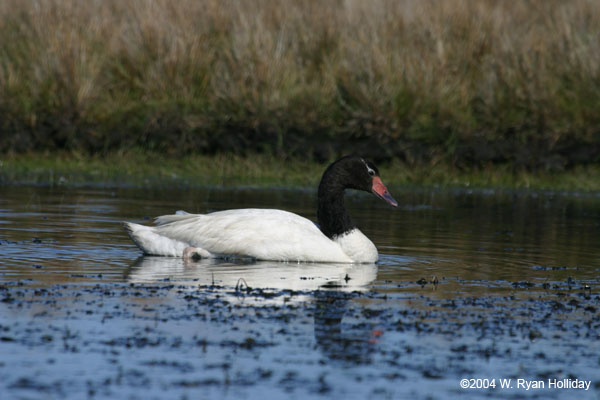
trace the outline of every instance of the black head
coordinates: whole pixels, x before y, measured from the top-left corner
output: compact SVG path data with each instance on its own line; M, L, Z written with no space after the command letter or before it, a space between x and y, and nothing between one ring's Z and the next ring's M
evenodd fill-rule
M385 200L389 205L397 206L397 203L389 193L379 176L379 171L375 165L370 161L362 157L355 155L351 155L340 158L329 166L324 173L319 188L319 192L341 190L348 188L370 192Z

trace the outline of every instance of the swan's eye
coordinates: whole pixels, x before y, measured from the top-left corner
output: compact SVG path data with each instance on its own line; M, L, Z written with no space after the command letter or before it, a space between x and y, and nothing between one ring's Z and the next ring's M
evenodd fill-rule
M367 169L368 174L373 177L377 175L374 168L371 167L368 162L363 159L361 159Z

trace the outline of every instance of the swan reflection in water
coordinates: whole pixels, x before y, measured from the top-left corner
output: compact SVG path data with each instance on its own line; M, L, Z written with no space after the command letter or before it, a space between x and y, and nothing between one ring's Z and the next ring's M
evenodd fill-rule
M330 359L360 363L369 362L371 349L374 344L373 333L369 321L359 321L349 325L343 324L343 317L352 305L353 291L368 291L368 285L377 278L377 264L284 263L280 262L240 260L230 261L211 259L204 259L197 261L189 261L179 258L141 256L133 263L125 276L130 283L154 283L167 281L176 284L193 284L194 289L199 286L217 286L232 289L241 284L253 289L295 290L303 293L292 297L291 302L304 302L313 303L315 307L308 307L314 318L314 335L318 348ZM241 299L231 292L225 292L222 297L232 302L242 302L247 306L252 306L252 299L245 296ZM256 302L265 305L265 299L260 299ZM274 301L282 302L282 297L278 296Z
M291 263L268 261L241 260L229 261L218 259L203 259L195 261L180 258L141 256L131 265L126 274L127 281L134 283L154 283L167 280L172 283L191 284L202 286L213 285L234 288L241 283L253 289L271 289L282 290L311 291L328 288L345 291L365 290L367 285L374 281L377 275L377 264L296 263Z

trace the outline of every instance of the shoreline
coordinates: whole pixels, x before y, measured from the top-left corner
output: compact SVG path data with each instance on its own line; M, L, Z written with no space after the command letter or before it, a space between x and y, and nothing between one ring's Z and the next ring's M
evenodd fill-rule
M266 155L237 156L228 154L206 155L191 155L177 158L165 156L150 152L134 151L128 153L116 152L103 156L91 156L73 153L34 153L15 155L0 155L0 185L43 185L52 186L155 187L175 186L182 187L225 186L309 188L316 188L322 173L328 164L294 158L282 158ZM483 169L472 168L460 170L450 165L425 165L410 167L398 160L378 165L382 179L391 187L412 187L520 190L571 192L600 192L600 165L579 166L559 173L514 171L507 165L490 166Z

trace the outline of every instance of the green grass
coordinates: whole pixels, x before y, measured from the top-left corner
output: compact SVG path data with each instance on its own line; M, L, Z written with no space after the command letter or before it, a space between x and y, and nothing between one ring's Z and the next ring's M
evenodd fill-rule
M272 185L310 186L319 180L323 167L317 163L280 160L266 156L247 158L233 155L199 156L190 155L178 158L163 156L157 153L150 153L142 151L125 152L93 157L84 155L60 154L32 154L1 157L0 182L7 183L37 183L57 185L83 184L151 186L170 185L197 186L210 185L251 185L255 186Z
M112 153L104 157L67 154L45 154L41 153L0 157L0 184L26 184L119 186L128 185L143 187L172 186L192 187L221 185L228 186L270 186L316 188L327 163L321 163L292 158L285 159L262 155L247 157L228 155L207 156L201 155L190 155L178 158L166 157L153 153L136 151L125 153ZM397 161L379 165L380 173L385 183L390 187L407 186L428 186L516 189L545 189L567 191L600 191L600 166L577 167L571 171L551 174L543 172L514 172L507 166L492 166L482 169L459 170L448 164L412 167Z

